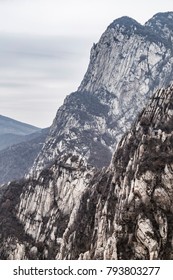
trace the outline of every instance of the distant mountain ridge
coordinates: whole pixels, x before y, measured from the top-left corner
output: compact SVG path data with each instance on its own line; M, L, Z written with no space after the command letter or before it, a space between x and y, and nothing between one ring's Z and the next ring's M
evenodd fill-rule
M8 147L21 142L25 141L25 136L31 134L32 134L41 130L40 128L21 122L5 116L0 115L0 150L2 150Z
M35 159L39 153L44 143L48 133L49 128L41 129L32 125L21 122L5 116L0 115L0 185L7 183L10 181L17 180L25 176L29 171L33 164Z
M37 127L23 122L18 121L8 117L1 115L0 116L0 135L5 134L12 133L10 134L25 135L30 134L35 132L41 129Z
M0 184L2 184L6 183L10 181L17 180L24 177L29 171L33 164L35 159L39 153L46 139L49 129L50 128L45 128L31 134L23 136L23 141L17 144L11 146L7 148L0 151Z

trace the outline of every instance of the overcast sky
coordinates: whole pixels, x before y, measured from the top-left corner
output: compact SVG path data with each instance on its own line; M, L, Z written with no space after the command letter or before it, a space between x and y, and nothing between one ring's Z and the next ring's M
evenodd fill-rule
M98 41L101 35L112 21L117 18L126 15L132 17L142 24L158 12L173 11L173 0L65 0L0 0L0 114L41 127L50 126L59 106L63 104L64 97L74 91L76 91L85 73L89 62L89 53L93 43Z

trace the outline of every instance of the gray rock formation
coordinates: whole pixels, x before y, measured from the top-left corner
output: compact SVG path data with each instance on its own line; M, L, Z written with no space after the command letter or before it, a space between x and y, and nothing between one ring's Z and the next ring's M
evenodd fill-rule
M61 157L51 166L40 173L38 179L28 179L23 181L10 183L3 191L0 202L0 242L1 246L0 251L0 259L29 259L33 258L38 259L56 259L57 249L63 240L61 236L66 235L66 239L74 229L74 225L77 223L76 216L79 210L82 195L86 190L94 173L94 169L88 166L81 157L68 154ZM37 254L33 256L33 248L36 248ZM11 223L13 226L11 229ZM1 195L1 187L0 192Z
M156 93L147 107L142 112L132 128L121 140L113 157L110 165L106 172L103 171L93 179L96 183L92 183L88 191L88 201L83 196L83 203L81 204L80 213L82 213L82 220L66 242L62 246L61 250L64 254L56 256L64 259L68 258L69 254L77 251L79 255L74 255L75 258L86 259L173 259L173 226L172 222L173 214L173 190L172 186L173 178L173 85L166 89L161 89ZM90 236L90 241L84 238L83 243L87 245L81 251L77 240L80 239L78 231L80 230L81 238L89 232ZM94 208L94 222L88 218Z
M58 111L56 117L50 130L49 136L32 169L32 174L36 173L53 160L67 151L81 155L91 164L96 167L108 166L114 149L116 145L126 131L130 128L131 124L137 115L145 105L148 99L157 89L167 85L172 81L173 71L173 12L157 14L143 26L131 18L123 17L114 21L103 34L97 44L94 44L91 50L90 62L87 71L81 84L76 92L69 95L65 100L64 104Z
M0 216L2 232L0 240L1 244L0 254L1 258L14 259L26 259L30 258L39 259L162 259L173 259L173 228L172 224L173 212L173 191L172 187L173 177L173 85L165 89L159 90L152 98L149 104L142 112L130 130L121 140L115 152L109 167L98 172L88 166L82 158L69 154L60 158L51 166L41 172L38 179L29 179L21 183L13 183L6 188L0 204ZM11 209L13 217L12 222L17 224L9 234L6 214L11 220L11 215L7 213ZM14 195L12 190L17 188L21 192L20 199Z

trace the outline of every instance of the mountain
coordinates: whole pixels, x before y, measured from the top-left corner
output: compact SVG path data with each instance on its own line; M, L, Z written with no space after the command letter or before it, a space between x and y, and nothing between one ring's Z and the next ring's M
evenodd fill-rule
M173 259L172 239L173 229L172 225L173 211L173 192L172 188L173 174L172 170L173 162L173 85L165 89L158 90L147 106L141 113L130 130L124 136L119 143L108 168L98 171L88 166L83 158L70 154L64 155L48 168L43 170L37 179L29 178L19 182L14 182L7 186L3 193L0 204L0 220L1 227L0 244L0 253L1 259Z
M93 168L87 166L85 161L81 157L69 155L64 156L56 161L55 163L42 171L38 179L30 178L15 182L15 181L0 189L1 198L0 203L0 259L54 259L56 256L56 251L54 247L56 238L59 245L66 227L73 223L80 204L80 199L88 186L94 172ZM44 245L45 242L47 248L45 252L45 257L43 252L45 248ZM25 206L27 202L29 206Z
M15 145L13 145L5 149L0 151L0 185L6 183L10 181L19 179L24 177L28 173L40 151L45 141L48 134L49 129L47 127L46 129L42 129L37 132L27 135L23 136L22 138L23 142L21 142Z
M24 141L26 135L27 135L31 134L40 130L40 128L21 122L15 120L4 116L0 115L0 150L2 150L8 147L21 142Z
M173 199L172 183L173 179L172 167L173 163L172 137L173 133L173 86L164 86L172 81L172 12L156 15L143 26L132 19L125 17L116 20L110 25L102 36L98 44L92 47L90 63L86 74L78 90L67 97L63 105L58 111L42 149L29 175L20 181L15 181L0 187L0 259L173 259L172 237L173 233L172 223L173 213L172 205ZM133 121L138 111L141 111L137 119ZM167 35L163 35L162 30L167 30ZM147 106L141 109L147 101Z
M23 123L7 117L0 115L0 185L16 179L19 179L23 177L28 173L40 151L42 147L48 133L48 128L44 129L41 129L37 127Z
M27 135L35 132L37 131L41 129L39 128L34 126L18 121L15 120L4 116L0 115L0 135L11 133L11 134L20 135Z
M72 258L89 259L173 259L173 252L172 239L173 229L172 225L173 211L172 203L173 201L173 191L172 186L173 174L172 170L173 162L173 85L165 89L158 90L146 108L141 113L129 132L122 138L115 152L110 165L106 172L102 171L93 178L89 187L87 195L82 197L78 214L78 223L66 240L64 234L60 253L56 257L66 259L73 253ZM88 232L91 239L88 239ZM80 246L85 243L85 247Z
M77 91L67 96L62 107L58 111L50 130L49 136L31 171L31 174L36 173L52 161L63 154L67 151L85 157L88 163L98 168L108 166L114 149L121 137L130 127L138 113L145 105L150 96L159 88L166 86L172 81L173 71L173 47L172 43L173 33L172 29L173 21L173 12L157 14L144 25L140 24L134 20L128 17L124 17L117 19L111 23L101 37L98 43L93 45L91 50L90 61L87 71L82 82Z

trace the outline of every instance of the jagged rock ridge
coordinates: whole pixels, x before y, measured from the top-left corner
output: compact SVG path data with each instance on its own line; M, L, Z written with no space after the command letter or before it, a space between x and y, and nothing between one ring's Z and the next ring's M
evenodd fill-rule
M45 144L32 169L31 174L36 173L54 159L67 151L84 156L88 163L100 168L109 164L115 146L130 126L138 112L143 108L149 98L155 90L169 84L172 79L173 71L173 61L172 34L173 12L157 14L143 26L131 18L123 17L114 21L103 34L97 44L94 44L91 50L90 61L87 71L81 84L76 92L69 95L65 100L64 104L58 111Z

